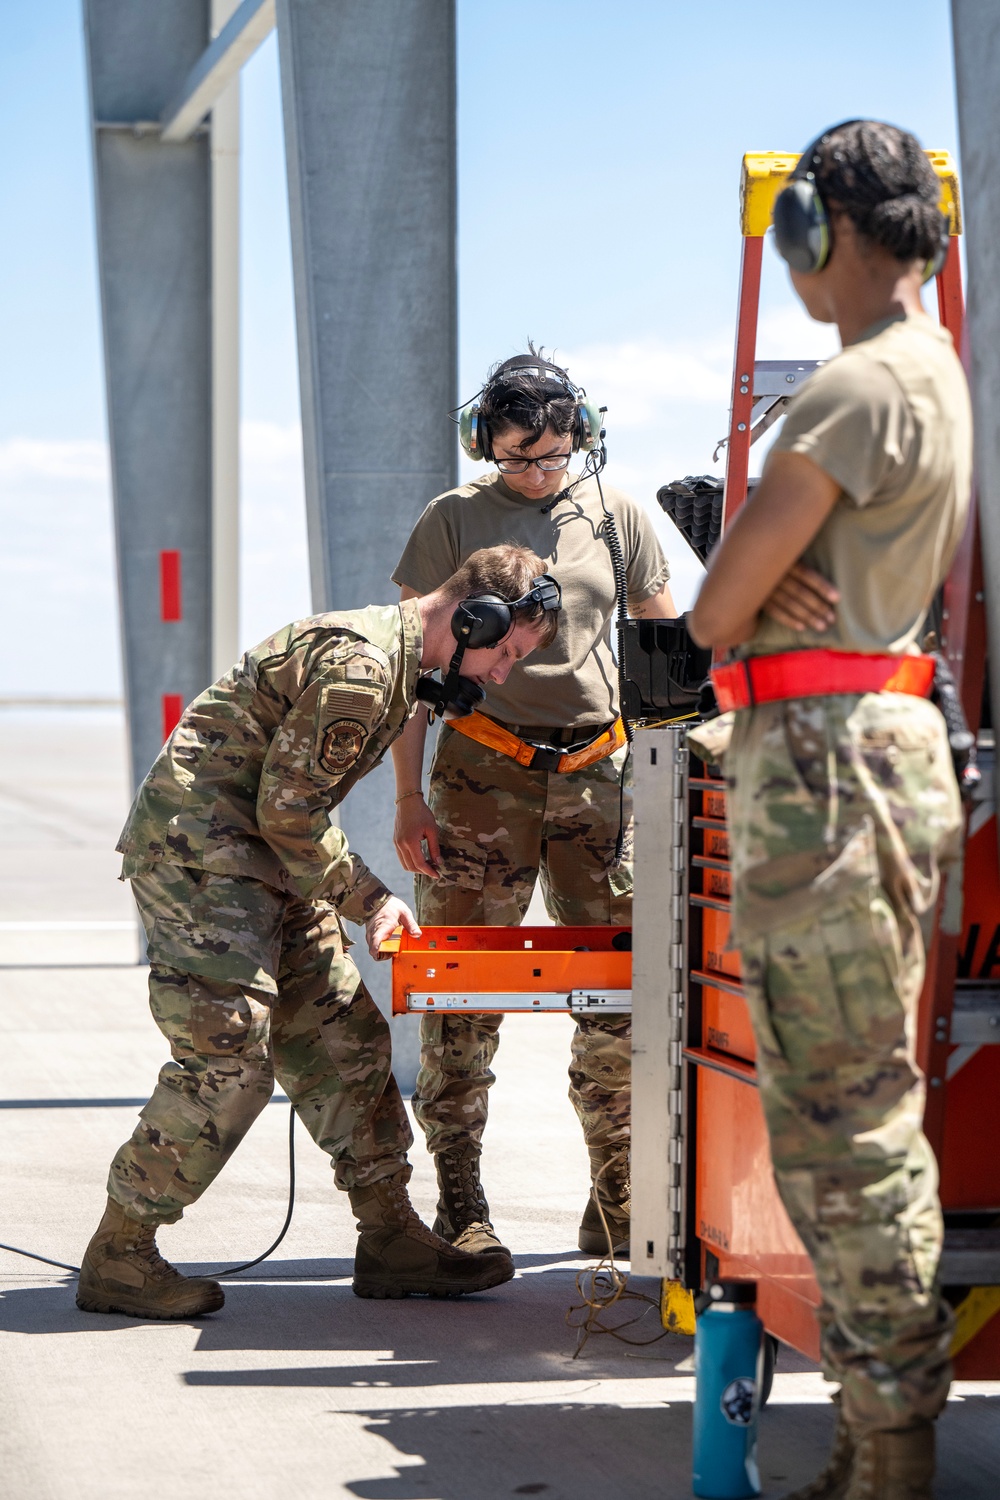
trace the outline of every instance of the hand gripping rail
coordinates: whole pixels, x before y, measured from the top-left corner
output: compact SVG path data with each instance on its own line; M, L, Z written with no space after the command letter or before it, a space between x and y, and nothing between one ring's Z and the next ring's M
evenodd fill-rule
M399 929L381 945L381 952L392 957L392 1014L451 1012L516 1012L623 1013L631 1011L631 928L618 927L426 927L417 939Z

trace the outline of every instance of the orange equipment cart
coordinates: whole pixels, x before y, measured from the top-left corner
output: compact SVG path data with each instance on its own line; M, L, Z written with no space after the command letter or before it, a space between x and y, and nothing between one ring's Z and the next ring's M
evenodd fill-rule
M942 902L962 911L959 936L938 933L932 945L918 1019L917 1054L928 1081L925 1129L939 1160L946 1233L941 1279L957 1312L954 1367L959 1378L1000 1377L1000 1081L1000 874L994 787L994 738L983 724L986 637L976 510L939 603L940 646L950 661L970 724L978 732L983 781L969 814L963 894L960 876L952 876ZM760 1312L769 1332L816 1358L818 1291L808 1258L775 1191L762 1112L755 1084L754 1045L741 986L738 954L727 951L730 894L724 784L692 759L688 778L687 955L684 1058L686 1099L685 1280L694 1289L717 1276L755 1278ZM723 524L746 499L749 447L779 413L782 377L790 389L812 367L754 362L763 239L776 195L797 157L762 152L744 157L742 193L743 249ZM939 317L962 348L963 304L961 265L956 244L937 283ZM948 153L931 152L954 236L961 232L958 181Z

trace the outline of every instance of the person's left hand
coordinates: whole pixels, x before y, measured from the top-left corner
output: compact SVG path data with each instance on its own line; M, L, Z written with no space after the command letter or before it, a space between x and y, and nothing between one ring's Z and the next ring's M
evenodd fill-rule
M812 629L818 632L826 631L836 620L835 606L840 597L839 591L818 572L802 564L795 564L781 579L763 607L763 611L781 624L797 631Z
M365 927L366 942L372 958L380 961L390 956L379 952L380 944L391 935L395 928L401 926L411 935L417 937L421 936L421 930L408 906L398 897L390 896L389 900L370 918Z

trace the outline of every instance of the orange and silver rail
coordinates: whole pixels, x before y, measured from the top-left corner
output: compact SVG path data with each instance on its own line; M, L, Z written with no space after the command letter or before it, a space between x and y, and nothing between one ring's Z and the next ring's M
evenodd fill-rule
M630 1012L632 1003L631 929L626 927L519 927L426 926L418 939L398 930L380 949L392 957L392 1009L394 1014L467 1011L474 1012L559 1012L581 1014Z

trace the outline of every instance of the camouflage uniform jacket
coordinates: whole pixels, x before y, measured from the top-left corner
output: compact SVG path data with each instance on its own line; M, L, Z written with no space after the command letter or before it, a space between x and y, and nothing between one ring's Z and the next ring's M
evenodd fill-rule
M287 894L334 903L343 917L363 924L391 893L349 848L343 831L331 823L330 813L359 779L374 767L404 726L414 704L422 646L422 630L416 600L401 605L314 616L288 626L246 654L231 672L192 701L139 789L117 847L123 855L123 880L160 861L256 880Z

